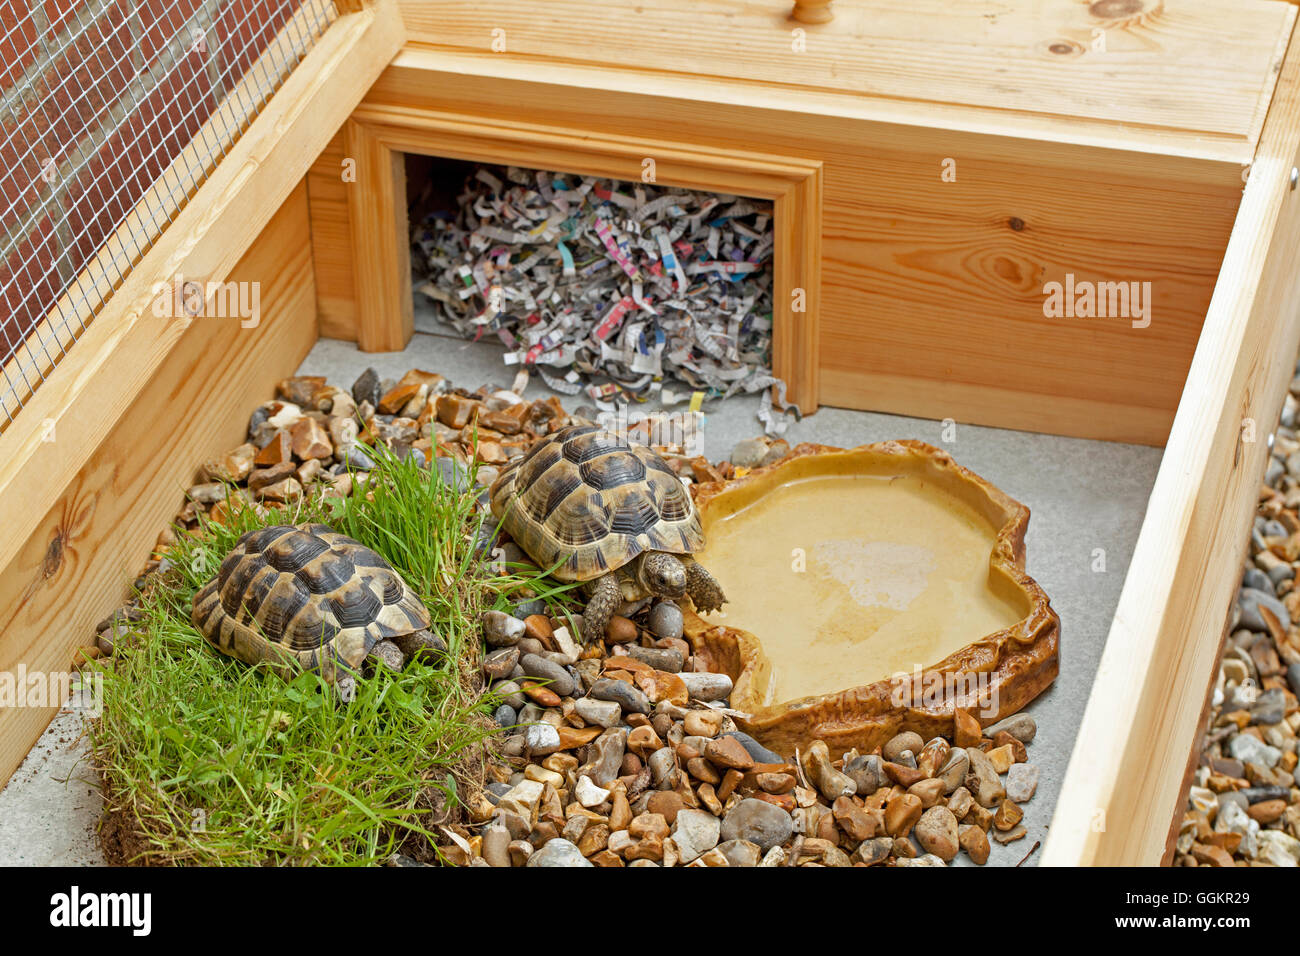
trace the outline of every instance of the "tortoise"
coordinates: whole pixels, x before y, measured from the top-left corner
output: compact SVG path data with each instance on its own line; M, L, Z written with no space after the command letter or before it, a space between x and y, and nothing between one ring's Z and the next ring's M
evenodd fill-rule
M286 679L300 669L316 672L331 683L356 671L368 657L399 671L409 656L446 650L445 644L430 631L430 616L422 601L381 555L322 523L294 526L274 525L245 533L223 561L217 575L194 594L192 623L217 650L250 664L267 662Z
M491 510L503 528L531 559L559 580L583 582L588 601L583 616L584 639L598 639L621 602L654 596L674 600L689 595L696 608L705 612L719 609L726 599L716 579L690 555L703 547L704 538L699 515L687 488L659 455L644 445L626 443L610 432L592 424L576 424L557 431L535 445L523 458L505 468L490 488Z

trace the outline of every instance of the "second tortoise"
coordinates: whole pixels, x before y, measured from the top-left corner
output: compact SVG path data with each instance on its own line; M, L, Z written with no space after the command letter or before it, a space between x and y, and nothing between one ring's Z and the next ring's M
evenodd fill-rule
M718 581L691 556L704 547L704 537L698 513L687 488L660 456L647 447L622 442L612 433L593 425L572 425L540 441L523 458L503 471L491 488L491 509L507 533L537 563L562 582L583 582L588 601L584 614L584 639L597 640L622 602L654 596L672 600L688 596L700 612L718 610L726 600Z

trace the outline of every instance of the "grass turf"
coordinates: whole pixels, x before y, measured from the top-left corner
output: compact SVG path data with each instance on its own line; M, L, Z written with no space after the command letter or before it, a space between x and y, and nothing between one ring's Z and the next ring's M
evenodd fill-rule
M170 549L171 571L153 576L141 599L139 634L103 665L103 714L92 729L93 754L102 773L116 841L131 862L214 865L374 864L400 850L426 860L434 857L439 821L477 784L494 724L487 716L495 702L480 692L478 620L483 609L508 606L507 595L527 586L547 600L556 594L534 575L516 575L476 553L486 515L475 508L474 494L442 482L436 471L398 460L381 447L363 495L318 499L260 517L251 507L227 508L226 524L205 522ZM400 675L383 672L357 680L356 696L345 704L313 674L302 674L287 683L264 666L250 667L216 652L190 623L191 598L242 534L259 526L322 521L385 556L423 599L450 652L440 664L410 663Z

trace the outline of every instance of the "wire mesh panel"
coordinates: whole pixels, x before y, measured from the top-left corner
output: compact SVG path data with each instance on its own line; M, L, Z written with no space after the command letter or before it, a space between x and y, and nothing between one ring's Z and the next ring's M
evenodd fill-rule
M0 0L0 375L0 431L6 427L95 316L96 311L161 234L337 14L332 0Z

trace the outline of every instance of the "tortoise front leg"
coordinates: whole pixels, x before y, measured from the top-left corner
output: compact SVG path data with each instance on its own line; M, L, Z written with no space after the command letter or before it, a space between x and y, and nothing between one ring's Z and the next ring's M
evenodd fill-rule
M603 638L606 625L620 605L622 598L621 591L615 574L609 573L596 580L593 586L591 595L584 612L583 636L585 641L589 643Z
M709 571L695 560L686 561L687 592L698 611L706 613L720 609L727 600L719 584Z

